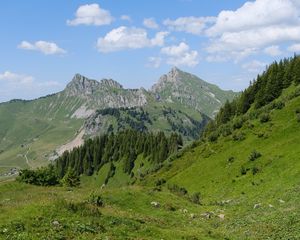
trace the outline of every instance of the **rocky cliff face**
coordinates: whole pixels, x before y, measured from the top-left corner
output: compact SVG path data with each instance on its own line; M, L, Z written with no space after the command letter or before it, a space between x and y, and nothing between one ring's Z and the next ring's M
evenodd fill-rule
M135 107L144 106L147 102L147 95L149 95L146 90L142 89L124 89L122 85L115 81L111 79L104 79L99 82L95 80L89 79L77 73L73 78L71 82L68 84L63 92L64 96L71 97L81 100L82 104L76 107L76 109L72 116L78 118L85 118L92 114L96 109L101 109L111 107L111 108L130 107Z

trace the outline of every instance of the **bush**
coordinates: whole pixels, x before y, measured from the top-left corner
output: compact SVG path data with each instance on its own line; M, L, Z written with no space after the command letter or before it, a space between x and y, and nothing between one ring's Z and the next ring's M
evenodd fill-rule
M231 135L232 134L232 130L230 126L229 125L225 125L221 128L221 132L222 136L226 137L227 136Z
M233 163L235 159L233 156L232 156L228 158L227 162L229 163Z
M104 204L104 202L101 196L102 195L98 195L94 193L96 192L92 192L89 196L87 200L87 202L98 207L102 207Z
M195 192L197 193L192 194L190 198L190 201L196 204L201 204L201 194L199 192Z
M269 114L267 113L263 113L260 117L260 122L263 123L269 122L271 119Z
M164 179L159 179L155 181L155 186L160 186L166 183L166 180Z
M243 125L243 119L241 118L236 118L233 122L233 128L236 129L240 129Z
M260 154L262 153L260 153L255 150L253 150L250 155L249 157L249 161L254 161L263 155Z
M240 170L241 175L246 175L247 174L247 170L243 165Z
M54 168L52 164L47 167L43 167L36 170L32 170L26 169L21 170L18 177L17 176L17 181L18 181L30 184L44 186L51 186L55 185L59 183L58 177Z
M275 109L281 109L285 107L285 103L281 101L276 101L278 102L274 102L272 105L272 108Z
M76 187L80 185L80 178L75 172L73 169L69 168L67 172L61 181L62 185L68 187Z
M216 132L212 132L208 137L208 139L211 143L212 142L218 141L217 140L219 136L219 134L215 131Z
M252 174L255 175L260 171L258 167L254 166L252 169Z
M234 141L241 141L245 139L246 138L244 133L241 132L239 133L232 134L234 135L232 137Z
M183 187L179 187L178 185L174 184L170 185L168 185L168 189L172 192L177 194L178 195L183 196L188 194L188 191Z

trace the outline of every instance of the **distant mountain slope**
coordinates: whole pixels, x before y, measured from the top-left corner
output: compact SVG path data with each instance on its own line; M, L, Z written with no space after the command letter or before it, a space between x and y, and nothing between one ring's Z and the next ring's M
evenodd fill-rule
M89 79L77 73L63 91L34 100L27 101L23 100L15 100L0 104L0 169L9 169L13 167L36 167L44 164L55 156L54 151L70 150L66 146L72 147L76 144L66 144L76 138L77 145L83 142L81 136L85 138L110 131L112 126L114 131L131 127L132 121L137 125L145 125L147 131L157 131L161 130L167 133L174 131L183 135L186 140L192 140L198 137L203 127L208 122L208 117L213 115L225 101L227 96L229 100L236 94L229 92L223 91L213 85L208 84L192 75L183 72L174 68L167 76L174 75L175 86L182 89L182 92L168 88L170 79L167 77L166 82L162 80L149 91L142 89L125 89L117 82L111 79L104 79L100 81ZM144 122L135 117L130 118L131 107L139 112L142 108L149 116L150 122ZM120 110L122 118L118 119L113 116L107 116L99 115L99 110L124 108ZM168 91L175 95L179 98L166 98ZM112 121L106 126L102 123ZM63 144L65 148L59 149Z
M184 72L175 67L168 74L161 76L157 84L152 87L151 90L156 96L156 98L163 102L173 103L175 105L177 104L191 107L207 115L212 118L214 117L220 107L224 104L226 100L231 100L239 94L230 91L226 91L222 90L217 86L206 82L194 75L189 73Z

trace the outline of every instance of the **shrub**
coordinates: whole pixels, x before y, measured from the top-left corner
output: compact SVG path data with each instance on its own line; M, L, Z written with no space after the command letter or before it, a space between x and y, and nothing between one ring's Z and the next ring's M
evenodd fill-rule
M272 105L272 108L275 109L281 109L285 107L285 103L281 101L276 101L278 102L274 102Z
M240 170L241 175L246 175L247 174L247 170L243 165Z
M260 171L258 167L254 166L253 166L252 170L252 174L255 175Z
M176 207L171 204L172 203L168 203L165 205L165 209L168 211L176 211Z
M245 139L246 138L244 133L241 132L239 133L232 134L234 135L232 137L234 141L241 141Z
M236 129L240 129L243 125L243 119L241 118L236 118L233 122L233 128Z
M164 179L159 179L155 181L155 186L160 186L166 183L166 180Z
M232 156L228 158L227 162L229 163L233 163L235 159L233 156Z
M253 150L250 155L249 157L249 161L254 161L263 155L260 154L262 153L260 153L255 150Z
M73 169L69 168L67 172L61 181L62 185L68 187L76 187L80 185L80 178L75 172Z
M194 193L193 193L190 198L190 201L196 204L201 204L201 194L198 192Z
M269 122L271 119L269 114L267 113L263 113L260 117L260 122L263 123Z
M102 207L104 204L104 202L101 196L102 195L98 195L94 193L96 192L92 192L89 196L87 200L87 202L98 207Z
M222 136L224 136L225 137L230 135L231 133L232 135L232 130L230 126L229 125L225 125L221 128L221 132Z
M217 140L219 136L219 134L215 131L216 132L212 132L208 137L208 139L211 143L212 142L218 141Z
M172 192L177 194L178 195L183 196L188 194L188 191L183 187L179 187L178 185L174 184L170 185L168 185L168 189Z
M51 186L55 185L59 183L58 177L54 168L53 165L50 165L46 167L38 168L37 170L33 170L25 169L21 170L18 177L17 178L18 181L30 184L44 186Z

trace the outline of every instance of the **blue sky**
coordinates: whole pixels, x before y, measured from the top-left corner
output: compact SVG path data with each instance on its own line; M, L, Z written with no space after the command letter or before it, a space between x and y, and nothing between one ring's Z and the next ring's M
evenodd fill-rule
M153 0L149 1L133 0L65 1L59 0L43 1L25 0L27 1L9 0L0 2L0 28L2 33L0 43L0 102L15 98L31 99L62 90L77 72L94 79L112 78L121 83L124 87L135 88L143 87L148 88L156 82L161 75L169 71L172 66L176 66L184 70L195 74L205 80L216 84L225 89L240 90L248 86L249 82L271 62L300 51L300 7L299 0L257 0L253 1L235 0L212 0L208 1L190 0Z

